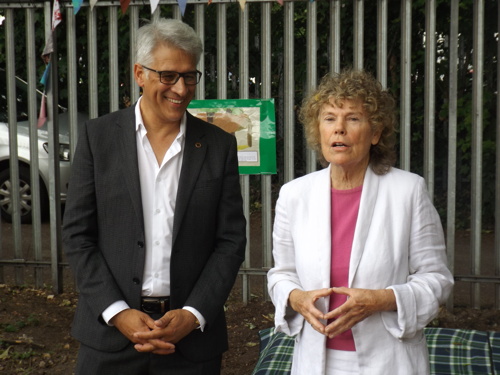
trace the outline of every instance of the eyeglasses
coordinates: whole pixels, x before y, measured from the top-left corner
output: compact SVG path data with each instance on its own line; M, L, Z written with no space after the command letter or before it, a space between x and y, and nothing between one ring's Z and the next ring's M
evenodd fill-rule
M202 76L202 72L198 71L199 70L189 72L181 73L173 71L160 71L149 68L143 65L140 65L145 69L158 73L159 75L160 82L167 85L172 85L176 84L181 77L183 78L186 85L194 85L198 84Z

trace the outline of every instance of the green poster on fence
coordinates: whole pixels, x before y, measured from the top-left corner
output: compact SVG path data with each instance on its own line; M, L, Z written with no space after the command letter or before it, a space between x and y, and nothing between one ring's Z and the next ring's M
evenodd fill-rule
M193 115L217 126L234 135L237 139L239 168L239 174L276 174L275 112L273 99L226 99L224 100L192 100L188 108L189 112Z

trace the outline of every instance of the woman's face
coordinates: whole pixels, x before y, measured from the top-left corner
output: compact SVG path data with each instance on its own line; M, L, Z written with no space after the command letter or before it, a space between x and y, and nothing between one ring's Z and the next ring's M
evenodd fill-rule
M360 101L350 100L345 100L339 104L341 107L335 105L334 100L330 100L330 102L325 104L321 110L319 116L319 127L321 147L322 153L325 159L334 166L339 167L346 171L351 172L364 171L369 163L371 145L376 145L380 138L380 132L374 132Z

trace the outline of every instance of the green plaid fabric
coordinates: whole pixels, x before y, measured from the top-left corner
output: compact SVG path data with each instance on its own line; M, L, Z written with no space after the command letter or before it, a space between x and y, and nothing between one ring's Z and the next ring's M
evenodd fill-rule
M478 374L493 374L490 357L488 333L483 331L441 328L433 328L427 327L424 332L425 332L430 359L431 374L451 374L455 375Z
M500 332L487 332L471 330L440 328L428 328L424 330L426 337L429 354L431 374L436 375L459 375L500 374ZM290 375L293 352L294 338L279 332L274 332L274 328L269 328L260 331L260 355L252 375Z
M500 374L500 332L489 332L489 342L491 350L494 372L494 374Z
M291 368L294 345L294 337L288 336L281 332L274 332L274 328L268 328L263 330L259 331L260 341L260 356L252 374L253 375L286 375L290 374Z

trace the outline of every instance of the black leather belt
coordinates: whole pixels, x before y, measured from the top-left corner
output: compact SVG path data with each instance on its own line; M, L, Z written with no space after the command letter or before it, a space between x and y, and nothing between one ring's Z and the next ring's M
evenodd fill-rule
M170 297L141 297L141 310L146 313L151 314L164 314L170 310Z

